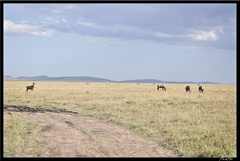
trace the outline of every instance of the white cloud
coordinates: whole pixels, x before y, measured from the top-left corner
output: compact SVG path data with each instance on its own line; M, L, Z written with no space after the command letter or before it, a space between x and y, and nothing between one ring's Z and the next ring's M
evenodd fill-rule
M131 42L131 41L126 40L118 38L101 37L97 37L90 36L86 37L88 41L92 42L93 43L108 44L120 44L118 45L123 44L127 44Z
M216 31L215 30L211 30L209 31L197 31L195 32L197 33L188 35L193 38L195 40L205 41L210 40L217 40L218 38L216 34Z
M45 19L49 22L45 22L43 23L50 24L66 24L69 22L67 20L63 18L59 19L55 19L51 17L48 17Z
M127 4L116 5L112 4L103 5L81 4L47 4L29 5L9 5L5 6L6 15L13 12L16 16L17 23L11 19L13 21L5 21L4 28L5 33L22 33L30 35L34 35L51 36L56 31L63 33L77 33L86 36L95 37L93 41L110 43L109 40L116 42L124 40L133 41L147 41L171 44L176 44L194 46L212 46L219 48L227 47L229 49L235 46L228 44L235 44L236 28L236 19L234 5L228 6L222 5L218 6L200 5L186 5L159 4L154 5L132 4L131 5ZM23 21L27 18L26 14L29 14L30 19ZM190 14L191 12L196 10L196 14ZM221 12L226 10L226 13ZM229 43L225 44L227 40Z
M49 5L42 5L41 7L42 11L47 12L49 12L55 14L60 14L70 12L72 12L80 9L79 8L77 5L71 4L66 4L62 5L56 4L53 4ZM50 6L51 8L48 7Z
M175 37L173 35L167 34L161 32L157 32L155 35L158 37L162 38L166 38Z
M84 27L91 27L96 28L99 27L95 24L90 22L88 22L84 19L80 19L77 21L77 25L78 24Z
M44 36L51 37L55 30L54 29L44 28L40 26L36 25L31 25L26 23L28 22L24 22L20 24L18 24L8 20L4 20L4 32L7 33L12 33L23 34L37 36Z
M70 12L79 10L80 8L80 6L73 4L63 4L65 5L59 4L33 4L29 3L31 4L22 4L18 5L14 4L8 4L8 6L12 8L15 11L13 12L24 13L29 13L34 14L38 13L42 14L58 14Z

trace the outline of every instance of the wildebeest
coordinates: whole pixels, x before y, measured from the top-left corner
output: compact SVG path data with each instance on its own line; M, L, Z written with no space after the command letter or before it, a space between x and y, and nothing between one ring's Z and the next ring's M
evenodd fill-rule
M30 86L26 86L26 92L29 90L33 90L34 86L35 83L32 83L34 84Z
M166 91L166 89L164 85L157 85L157 90L159 90L159 88L163 88L161 89Z
M199 89L198 87L200 94L202 91L202 94L204 90L202 84L200 87L199 85Z
M186 92L190 92L191 94L191 90L190 86L186 86L186 88L185 86Z

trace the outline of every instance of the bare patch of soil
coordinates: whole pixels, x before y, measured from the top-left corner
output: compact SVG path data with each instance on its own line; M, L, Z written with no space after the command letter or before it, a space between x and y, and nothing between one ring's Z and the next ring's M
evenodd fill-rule
M9 113L10 112L19 112L19 114L29 118L40 126L42 139L39 144L44 145L43 152L38 157L179 157L178 155L171 151L158 146L155 142L151 141L139 136L132 132L112 123L92 117L81 116L73 112L64 110L33 109L25 106L20 107L18 106L4 106L4 111Z

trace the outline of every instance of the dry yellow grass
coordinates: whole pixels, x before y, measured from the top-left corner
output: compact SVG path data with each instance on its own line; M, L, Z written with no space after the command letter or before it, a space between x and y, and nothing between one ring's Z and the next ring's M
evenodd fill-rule
M40 129L36 125L25 118L17 114L13 113L9 113L9 114L4 115L4 145L3 143L4 151L4 157L33 157L35 156L41 151L42 147L38 145L38 140L40 140L40 136L38 134Z
M60 82L36 82L34 90L26 92L26 86L33 82L13 81L4 81L4 105L24 105L35 108L61 109L65 109L77 112L82 114L110 120L127 128L137 132L154 140L161 145L177 151L185 156L196 157L236 157L236 85L204 85L205 90L203 94L199 94L197 84L191 84L192 93L185 93L185 84L165 84L168 91L156 90L156 85L150 84L120 83L102 83Z

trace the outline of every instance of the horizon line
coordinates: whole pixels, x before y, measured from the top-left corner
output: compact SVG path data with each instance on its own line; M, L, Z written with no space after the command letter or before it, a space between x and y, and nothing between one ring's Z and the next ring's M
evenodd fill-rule
M207 80L201 81L172 81L166 80L168 81L151 78L141 79L127 79L118 81L105 78L96 77L92 76L75 76L77 75L73 76L50 76L46 75L30 76L20 76L14 77L10 75L4 75L4 78L8 76L9 77L15 78L24 77L30 78L37 77L46 77L53 78L68 77L89 77L93 78L106 79L110 81L118 82L129 81L136 81L140 80L138 81L150 80L161 81L166 83L170 82L168 83L204 83L219 84L237 84L235 83L222 83L210 81L205 81ZM40 79L39 81L41 81ZM143 81L142 83L144 83Z

